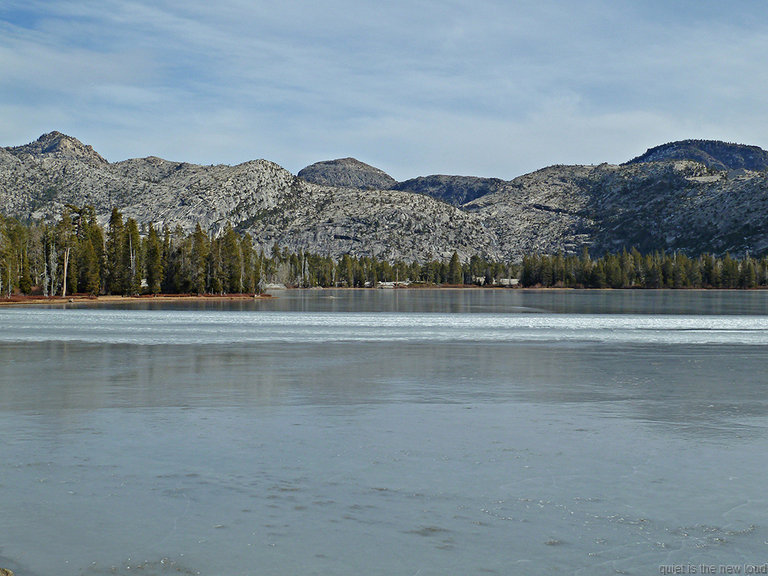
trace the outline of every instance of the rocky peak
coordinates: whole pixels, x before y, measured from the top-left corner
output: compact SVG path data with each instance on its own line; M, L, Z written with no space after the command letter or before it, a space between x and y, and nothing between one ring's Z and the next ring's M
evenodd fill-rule
M255 160L236 165L203 166L169 161L154 157L109 163L74 138L53 132L24 147L0 148L0 212L21 219L56 218L65 205L93 206L101 223L106 223L114 206L138 222L192 230L198 225L215 234L230 226L251 236L266 251L277 242L286 248L339 257L344 254L408 261L450 257L456 251L464 261L474 253L497 259L519 260L524 253L577 254L587 245L594 255L634 247L644 251L680 251L687 254L768 254L768 170L757 173L747 161L763 154L759 148L704 141L687 141L660 146L628 165L551 166L506 182L498 179L435 175L398 183L379 170L352 158L321 162L302 171L300 179L268 160ZM712 170L701 161L723 164L729 171ZM736 175L741 161L748 171Z
M319 162L306 167L298 172L298 177L308 182L321 185L343 188L388 190L397 183L394 179L383 171L353 158L344 158L328 161Z
M392 189L412 192L427 195L455 206L461 206L482 196L499 191L504 185L504 181L496 178L485 178L462 176L434 175L423 177L419 177L395 184Z
M69 160L77 160L91 164L100 165L105 165L109 163L89 145L85 145L77 139L55 131L41 135L35 142L25 145L6 149L17 157L28 155L36 159L50 157Z
M669 143L648 149L645 153L631 160L627 164L675 160L688 160L700 163L717 170L737 170L744 169L754 171L762 171L768 169L768 152L758 147L711 140L684 140Z

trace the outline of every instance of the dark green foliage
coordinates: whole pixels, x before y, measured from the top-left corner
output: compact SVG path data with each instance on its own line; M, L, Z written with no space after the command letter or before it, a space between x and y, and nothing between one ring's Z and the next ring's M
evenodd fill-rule
M125 273L123 265L124 228L122 214L115 208L113 208L107 231L105 249L106 254L105 285L104 291L109 294L119 294L123 293Z
M136 295L141 292L141 283L143 271L143 262L141 246L142 243L137 223L134 219L129 218L125 227L125 235L122 248L123 288L123 294Z
M268 257L261 249L257 254L251 236L240 236L228 225L219 236L211 236L198 225L192 233L164 228L161 236L151 223L141 232L135 219L124 221L121 212L114 209L105 233L97 222L93 208L68 206L55 226L40 222L26 225L12 219L0 217L0 295L37 292L47 295L78 292L93 294L187 293L210 294L260 293L270 282L295 287L375 287L381 282L407 282L425 285L508 285L516 277L522 287L607 288L755 288L768 286L768 257L735 259L728 254L720 258L707 253L694 258L681 253L641 253L635 249L593 258L585 248L581 256L557 254L527 254L519 264L490 261L476 254L463 264L455 251L448 261L430 257L423 263L390 262L370 257L355 257L345 253L339 260L302 251L295 254L275 244Z
M0 217L0 295L8 296L17 291L28 294L31 290L31 273L28 258L28 249L30 242L30 233L28 229L16 220L10 219L5 220Z
M643 255L633 249L631 253L609 254L593 260L586 251L578 258L571 256L528 255L524 257L520 282L521 286L601 288L752 288L768 286L768 257L757 261L749 256L742 260L733 259L728 253L720 259L706 253L694 259L679 253L671 254L655 253Z
M163 276L163 245L161 242L156 230L152 224L150 224L147 236L144 242L144 247L146 270L147 287L150 293L155 294L160 293Z
M463 284L463 274L461 264L459 260L458 254L454 252L449 263L448 270L448 284Z

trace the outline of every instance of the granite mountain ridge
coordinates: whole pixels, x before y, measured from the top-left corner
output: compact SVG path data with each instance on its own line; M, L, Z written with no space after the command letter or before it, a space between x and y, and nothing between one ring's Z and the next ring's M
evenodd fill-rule
M55 218L66 205L93 205L101 222L105 223L113 206L142 224L154 223L191 231L197 223L214 234L229 226L252 235L257 245L269 251L275 242L293 251L304 250L339 257L344 253L390 260L422 261L433 258L447 259L455 250L464 261L475 254L494 259L519 260L525 252L578 252L587 247L595 255L634 246L641 250L682 251L692 255L700 253L762 254L768 251L768 173L761 159L768 156L761 148L710 141L688 140L656 147L623 165L552 166L509 180L463 176L432 175L399 182L381 170L352 158L315 163L294 175L269 160L255 160L236 165L204 166L150 157L111 163L73 137L54 131L25 146L0 148L0 212L21 219Z

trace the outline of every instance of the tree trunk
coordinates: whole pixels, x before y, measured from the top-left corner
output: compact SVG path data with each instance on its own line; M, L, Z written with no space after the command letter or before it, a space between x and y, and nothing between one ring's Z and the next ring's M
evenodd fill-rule
M64 252L63 267L63 275L62 294L62 298L66 297L67 286L68 264L69 256L71 248L67 247Z

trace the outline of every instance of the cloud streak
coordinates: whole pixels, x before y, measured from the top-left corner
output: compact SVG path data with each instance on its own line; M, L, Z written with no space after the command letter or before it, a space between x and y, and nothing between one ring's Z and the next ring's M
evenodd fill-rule
M654 145L679 138L706 137L764 145L768 118L759 101L768 81L761 55L768 47L768 36L743 13L768 13L760 2L734 2L725 7L712 1L646 2L588 0L582 3L481 1L378 2L333 0L320 3L229 0L221 2L154 0L75 0L66 3L8 0L0 9L0 113L5 129L2 145L21 144L55 128L86 141L112 161L147 154L202 163L235 163L262 156L295 171L316 160L353 155L383 168L399 179L434 172L455 172L508 178L552 163L624 161Z

